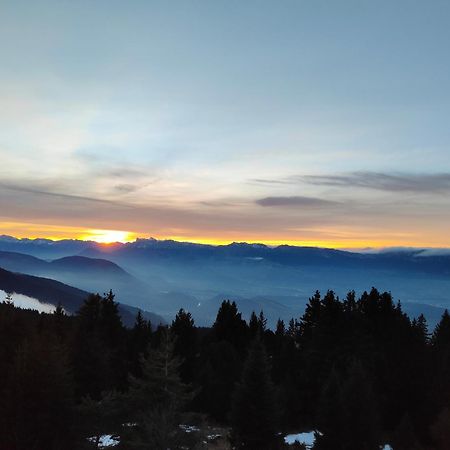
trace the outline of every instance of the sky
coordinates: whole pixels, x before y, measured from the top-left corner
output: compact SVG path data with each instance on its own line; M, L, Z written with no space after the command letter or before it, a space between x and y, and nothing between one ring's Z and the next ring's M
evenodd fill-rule
M338 248L401 246L450 247L450 59L450 1L381 0L296 0L270 1L242 0L126 1L108 0L46 1L0 0L0 233L21 237L80 238L131 240L138 236L216 243L239 241L329 246Z

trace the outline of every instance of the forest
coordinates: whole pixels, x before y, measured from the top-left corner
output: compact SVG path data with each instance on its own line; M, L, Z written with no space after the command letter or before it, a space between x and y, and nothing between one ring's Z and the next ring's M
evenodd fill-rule
M138 313L133 327L123 326L113 292L90 295L76 314L68 315L60 305L50 314L16 308L9 296L0 306L0 450L62 450L102 448L104 435L110 436L117 449L247 449L251 450L306 449L303 444L288 445L283 438L286 434L315 431L314 450L378 450L388 444L395 450L448 450L450 446L450 316L447 310L434 330L429 330L423 315L411 320L389 293L373 289L357 297L352 291L342 300L329 290L324 296L317 292L310 298L303 316L285 323L279 319L275 329L269 329L263 312L255 312L248 321L244 320L235 302L224 300L211 328L197 327L190 313L181 309L169 325L152 324Z

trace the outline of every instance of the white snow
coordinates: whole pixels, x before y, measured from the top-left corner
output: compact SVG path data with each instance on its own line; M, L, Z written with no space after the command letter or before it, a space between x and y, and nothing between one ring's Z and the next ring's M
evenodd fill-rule
M13 293L12 295L12 299L14 306L19 308L36 310L39 312L52 313L55 309L55 305L40 302L40 301L34 298L26 296L21 294ZM0 302L5 301L7 293L0 289Z
M113 447L118 445L120 440L116 437L112 435L101 435L99 439L98 445L100 449L102 448ZM96 437L91 437L87 439L94 442L96 441Z
M284 437L285 444L292 445L296 442L300 443L301 444L305 444L308 449L312 448L314 444L315 440L315 435L314 431L310 431L312 432L307 432L295 434L290 434Z
M315 439L315 431L302 433L294 434L285 435L284 440L287 445L292 445L297 442L305 445L307 449L311 449L314 445ZM393 448L389 445L385 445L379 450L393 450Z
M196 432L200 431L200 428L196 426L192 425L190 425L180 424L179 426L183 431L187 433Z

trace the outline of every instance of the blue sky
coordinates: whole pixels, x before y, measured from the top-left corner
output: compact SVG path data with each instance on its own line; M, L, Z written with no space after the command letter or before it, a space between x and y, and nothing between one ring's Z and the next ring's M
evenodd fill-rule
M450 47L450 3L442 1L230 1L40 1L0 1L0 232L19 235L77 236L93 229L123 230L142 235L211 241L247 240L252 241L314 243L333 246L400 245L450 246L448 234L450 179L450 85L448 51Z

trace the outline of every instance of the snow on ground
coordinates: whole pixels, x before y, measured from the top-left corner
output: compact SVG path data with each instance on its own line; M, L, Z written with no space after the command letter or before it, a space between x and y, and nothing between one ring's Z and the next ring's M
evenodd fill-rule
M190 425L180 424L179 426L181 430L182 430L187 433L197 432L200 431L200 428L196 426L192 425Z
M314 444L315 438L314 431L302 433L294 434L290 434L284 437L285 444L292 445L297 442L301 444L305 444L308 449L312 448Z
M292 445L297 442L306 445L306 449L312 449L315 441L315 431L310 432L294 434L290 434L284 437L285 444ZM393 448L389 445L385 445L379 450L393 450Z
M15 307L26 309L31 309L36 310L40 312L51 313L55 310L55 306L51 304L43 303L36 299L31 297L26 296L21 294L13 293L12 296L12 300ZM0 289L0 302L6 300L7 293Z
M119 440L117 437L110 435L101 435L99 439L98 446L100 449L104 448L117 446L119 444ZM96 437L92 437L88 439L91 441L96 441Z

